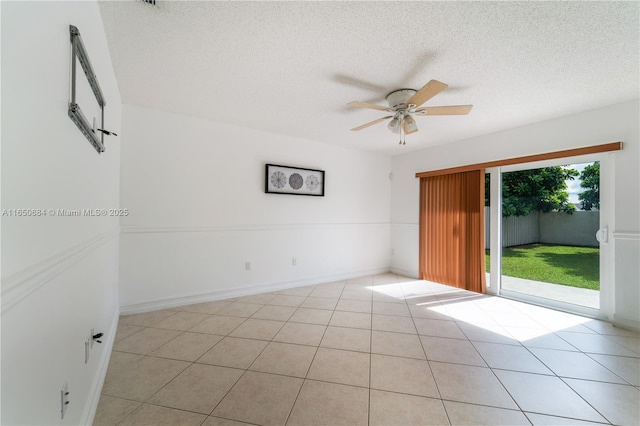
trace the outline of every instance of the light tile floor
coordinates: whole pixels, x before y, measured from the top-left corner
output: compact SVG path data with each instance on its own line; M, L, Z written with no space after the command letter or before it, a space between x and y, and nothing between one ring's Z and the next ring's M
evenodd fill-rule
M324 425L430 425L494 424L513 425L603 424L640 425L640 335L602 322L496 297L480 295L429 282L418 281L391 274L373 276L121 317L109 366L94 424L99 425Z

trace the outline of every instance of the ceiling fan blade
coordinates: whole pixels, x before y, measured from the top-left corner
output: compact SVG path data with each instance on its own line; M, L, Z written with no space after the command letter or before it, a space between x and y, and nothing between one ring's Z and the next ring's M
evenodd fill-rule
M469 113L473 106L474 105L455 105L453 106L446 106L428 107L424 107L417 110L416 109L416 113L424 115L465 115Z
M355 101L353 101L348 103L349 106L356 107L373 109L385 111L390 110L388 107L372 104L361 102Z
M436 80L431 80L410 98L406 103L407 105L414 104L418 107L448 87L448 85L444 83L440 82Z
M370 122L354 128L350 130L354 131L358 131L363 129L381 122L385 120L394 117L392 116L387 116L380 118Z

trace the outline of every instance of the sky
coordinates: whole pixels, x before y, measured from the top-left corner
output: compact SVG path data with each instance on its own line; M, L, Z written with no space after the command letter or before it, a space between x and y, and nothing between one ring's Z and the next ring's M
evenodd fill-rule
M579 176L575 176L574 180L570 180L566 181L567 187L567 191L569 195L569 201L579 207L579 201L578 194L584 190L584 189L580 187L580 181ZM576 170L581 173L584 168L588 165L593 164L593 162L589 162L587 163L575 164L571 164L563 167L572 168Z

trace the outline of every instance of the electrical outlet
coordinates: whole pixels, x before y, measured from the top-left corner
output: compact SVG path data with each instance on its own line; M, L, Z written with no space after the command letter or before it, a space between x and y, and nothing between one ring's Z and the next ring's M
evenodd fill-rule
M64 419L66 412L68 406L70 402L69 399L68 383L65 381L60 393L61 393L61 419Z
M298 258L294 257L292 259L292 265L295 266L297 265L297 259Z
M245 270L251 270L251 262L247 262L249 261L245 262Z

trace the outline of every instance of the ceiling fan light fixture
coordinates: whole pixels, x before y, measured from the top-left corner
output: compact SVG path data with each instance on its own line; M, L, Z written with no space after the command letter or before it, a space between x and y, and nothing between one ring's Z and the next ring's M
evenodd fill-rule
M417 125L415 121L411 115L406 115L404 118L404 123L406 127L407 133L412 133L417 131Z
M397 117L394 117L389 123L387 127L394 133L399 133L400 131L400 122Z

